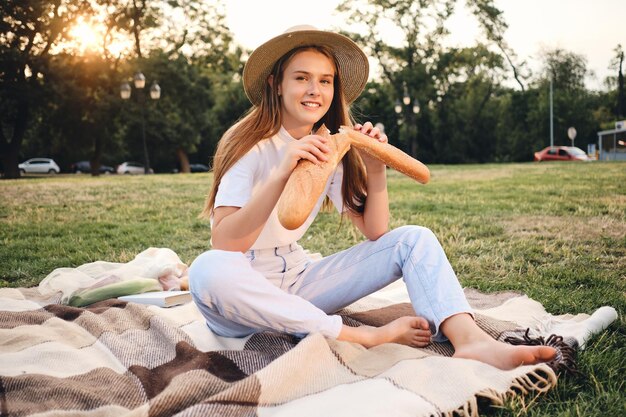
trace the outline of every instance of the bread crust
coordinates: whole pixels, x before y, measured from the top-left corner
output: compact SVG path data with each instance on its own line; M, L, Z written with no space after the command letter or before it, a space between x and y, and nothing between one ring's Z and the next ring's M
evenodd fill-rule
M388 166L410 177L425 185L430 179L430 171L424 164L405 153L399 149L388 143L379 142L364 134L346 126L342 126L339 132L345 134L351 139L351 145L361 150L366 152L377 159L383 162Z
M346 126L341 127L339 133L331 135L327 127L323 126L314 134L326 137L330 151L327 155L328 160L319 164L306 160L300 160L291 175L278 202L278 217L280 222L286 229L293 230L301 226L309 216L323 192L328 179L351 145L363 151L378 159L391 167L421 183L427 183L430 178L429 169L423 164L392 145L379 142L364 134Z
M289 230L297 229L305 222L323 192L328 179L335 169L341 159L348 150L350 145L348 138L334 138L325 126L321 126L315 134L326 138L330 152L326 154L328 160L319 164L304 159L300 160L289 178L278 203L278 215L280 223Z

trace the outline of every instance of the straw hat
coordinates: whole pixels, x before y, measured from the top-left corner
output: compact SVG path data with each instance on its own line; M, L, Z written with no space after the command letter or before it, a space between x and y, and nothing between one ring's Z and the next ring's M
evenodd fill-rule
M245 92L250 101L255 105L260 104L266 81L275 63L284 55L293 49L304 46L322 45L328 47L332 52L337 60L346 101L351 104L363 90L367 81L369 72L369 65L367 57L364 53L352 40L345 36L331 32L319 30L312 26L302 25L287 29L284 33L271 39L254 50L247 61L243 73L243 83Z

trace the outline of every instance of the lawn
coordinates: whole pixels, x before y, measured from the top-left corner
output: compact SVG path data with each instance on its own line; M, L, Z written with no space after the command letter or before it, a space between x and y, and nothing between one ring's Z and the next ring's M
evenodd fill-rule
M574 416L626 416L626 328L623 315L626 310L626 163L595 163L543 163L447 166L432 166L432 182L424 187L394 172L388 173L393 228L407 223L430 227L440 239L463 285L487 291L518 290L543 303L550 313L589 313L603 305L611 305L618 310L620 317L607 331L593 338L579 357L580 375L565 376L554 390L540 398L529 397L509 403L504 409L490 409L487 415ZM97 260L125 262L147 247L170 247L187 263L209 247L210 230L208 222L197 218L212 178L210 174L174 174L147 176L102 176L66 175L0 181L0 287L34 286L56 267L70 267ZM327 255L361 241L357 232L335 213L323 213L300 242L309 250Z

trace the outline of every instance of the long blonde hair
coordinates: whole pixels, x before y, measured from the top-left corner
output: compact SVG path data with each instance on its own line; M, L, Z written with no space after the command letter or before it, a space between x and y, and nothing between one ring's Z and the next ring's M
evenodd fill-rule
M278 92L278 87L282 82L284 70L295 55L300 52L310 50L316 51L331 59L334 64L336 71L334 78L334 96L330 107L326 114L314 126L314 130L318 128L323 124L332 132L337 132L340 126L353 124L349 109L344 97L338 63L330 50L322 46L303 46L290 51L277 61L271 73L273 80L272 84L266 81L260 104L251 108L243 118L226 131L220 140L214 157L212 167L214 175L213 183L200 217L210 217L212 213L218 188L225 173L240 159L261 140L272 137L280 130L282 119L280 99ZM342 197L344 206L353 213L358 214L363 212L366 193L366 173L362 160L356 151L350 149L343 158L344 174L343 172Z

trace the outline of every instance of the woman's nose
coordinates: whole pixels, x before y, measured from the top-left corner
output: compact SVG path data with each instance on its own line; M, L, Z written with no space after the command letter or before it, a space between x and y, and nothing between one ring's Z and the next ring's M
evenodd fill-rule
M319 94L319 87L317 83L318 82L312 81L309 84L307 92L308 95L310 95L314 96Z

